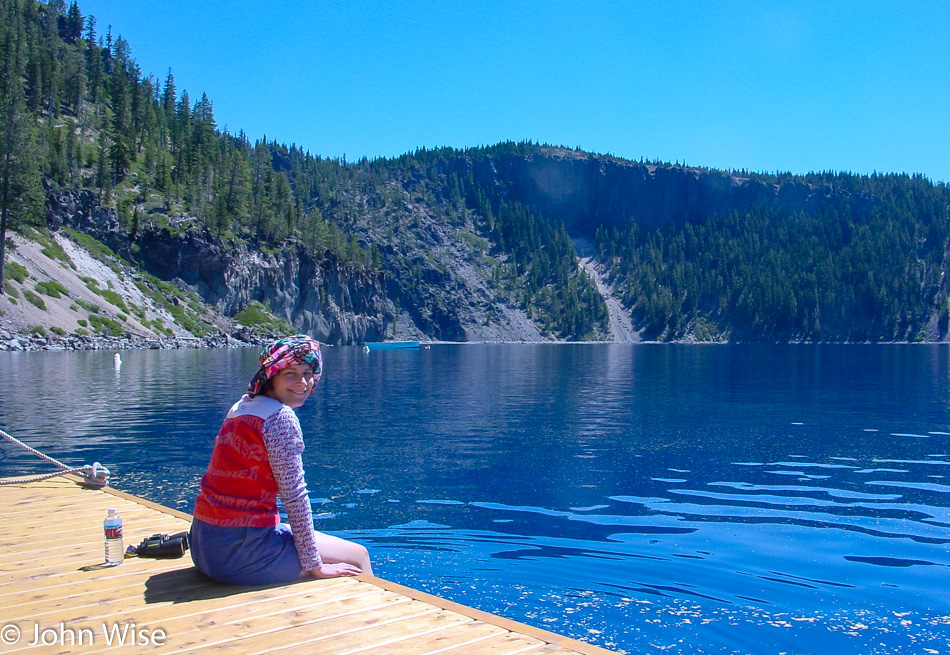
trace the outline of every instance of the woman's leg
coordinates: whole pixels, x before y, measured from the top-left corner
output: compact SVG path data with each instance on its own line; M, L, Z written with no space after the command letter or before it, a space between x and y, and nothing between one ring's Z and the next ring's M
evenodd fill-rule
M363 574L373 575L372 567L368 550L362 545L331 535L315 531L316 544L323 560L328 563L347 563L359 567Z

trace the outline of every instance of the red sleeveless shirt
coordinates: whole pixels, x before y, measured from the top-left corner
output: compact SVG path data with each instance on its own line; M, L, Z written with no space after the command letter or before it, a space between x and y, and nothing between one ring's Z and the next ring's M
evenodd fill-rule
M208 469L200 484L200 492L195 502L194 517L209 524L225 527L273 527L279 523L277 504L278 486L273 474L261 431L267 417L280 409L281 403L264 396L257 396L250 402L243 400L232 407L217 436Z

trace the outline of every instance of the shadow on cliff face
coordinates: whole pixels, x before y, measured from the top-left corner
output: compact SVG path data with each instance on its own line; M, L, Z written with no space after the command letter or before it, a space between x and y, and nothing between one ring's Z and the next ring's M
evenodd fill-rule
M650 229L669 223L702 222L709 216L765 206L781 209L814 211L841 201L845 193L799 183L788 183L777 186L713 170L646 164L555 149L550 154L530 157L508 155L472 163L473 172L481 184L507 186L511 199L536 208L547 216L559 216L572 236L592 237L598 226L624 227L632 220ZM850 198L859 214L869 213L875 204L874 198Z

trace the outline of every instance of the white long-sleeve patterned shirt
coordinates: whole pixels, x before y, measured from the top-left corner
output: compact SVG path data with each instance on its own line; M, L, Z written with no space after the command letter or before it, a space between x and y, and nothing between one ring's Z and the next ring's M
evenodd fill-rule
M301 427L294 411L288 405L281 405L280 409L266 418L262 433L270 464L287 515L300 561L302 570L308 571L320 568L322 561L315 541L312 512L303 468L302 457L304 445Z

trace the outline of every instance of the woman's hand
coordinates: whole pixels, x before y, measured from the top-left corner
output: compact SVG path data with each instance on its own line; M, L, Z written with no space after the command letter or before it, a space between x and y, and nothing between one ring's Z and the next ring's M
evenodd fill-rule
M332 564L324 563L320 568L311 570L311 573L318 579L325 579L346 576L354 576L362 573L361 569L351 564L343 563L336 563Z

